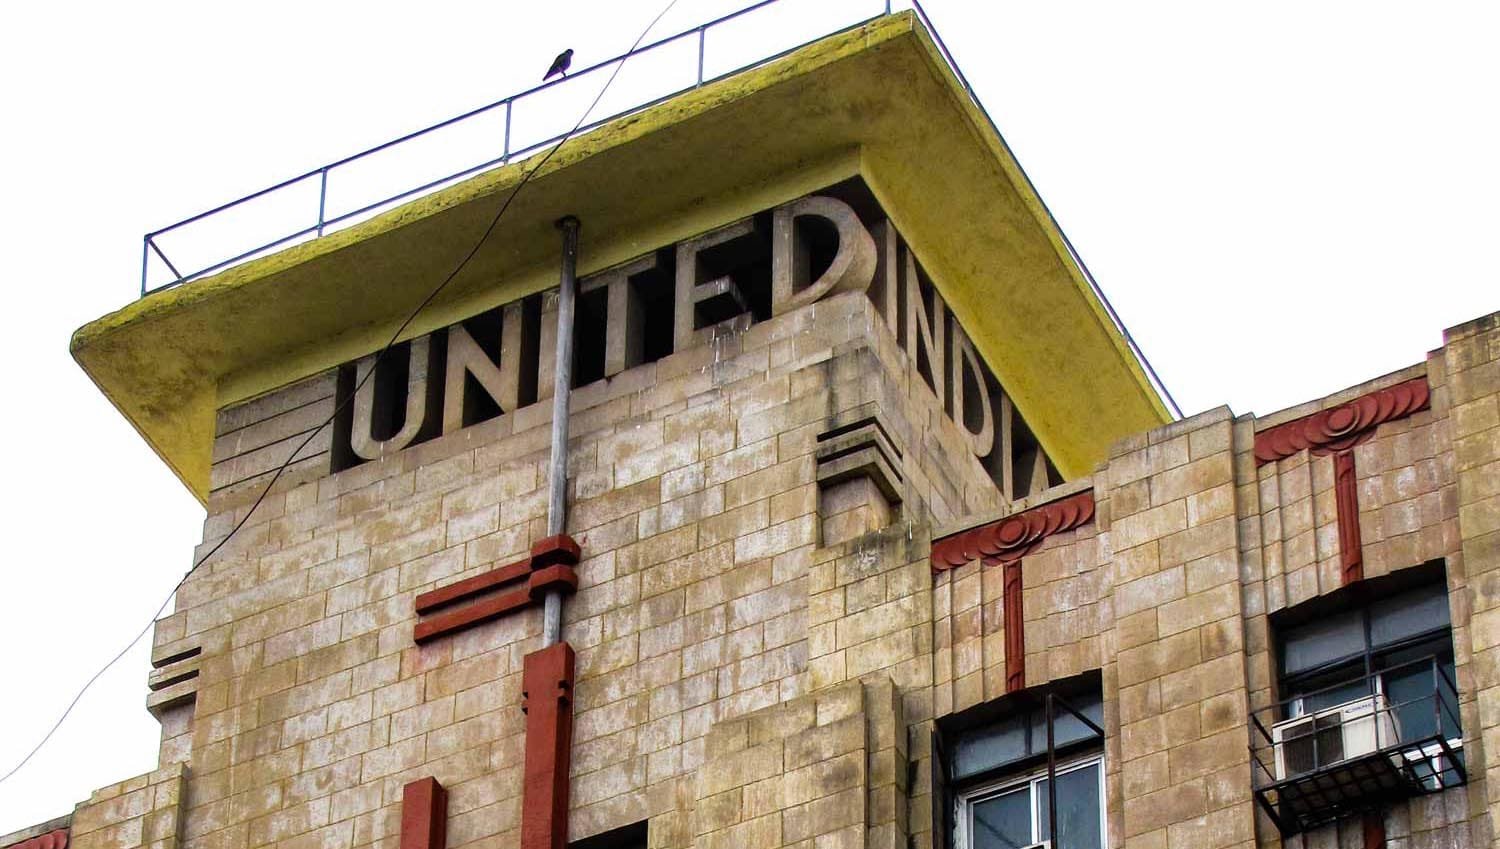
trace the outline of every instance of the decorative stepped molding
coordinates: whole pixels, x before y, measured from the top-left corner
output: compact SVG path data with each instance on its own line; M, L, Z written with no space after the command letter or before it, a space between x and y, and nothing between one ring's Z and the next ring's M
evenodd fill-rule
M1024 618L1022 614L1023 594L1022 558L1037 548L1048 536L1078 527L1092 520L1095 514L1095 502L1091 488L934 541L931 554L931 567L934 575L979 559L986 566L1002 566L1002 609L1004 633L1006 692L1016 692L1026 687Z
M1304 449L1320 456L1349 449L1372 437L1377 426L1383 423L1400 419L1430 407L1430 390L1426 377L1419 377L1370 393L1343 404L1261 431L1255 435L1254 451L1258 466L1289 457Z
M862 476L870 479L892 505L902 501L901 452L897 447L882 416L872 410L869 415L818 435L815 456L817 464L816 479L821 489Z
M3 849L67 849L69 841L70 834L67 828L53 830L7 846Z
M974 560L981 560L987 565L1000 565L1017 562L1041 544L1048 536L1081 526L1094 518L1095 504L1092 490L1086 490L1058 500L1039 505L1021 512L938 540L933 543L931 556L932 570L936 573L958 567Z
M541 602L549 590L555 588L571 594L577 587L576 565L582 556L578 544L566 533L536 541L528 558L420 595L415 599L415 610L420 618L413 631L414 642L421 644L468 629Z
M202 646L192 646L184 648L179 645L167 645L153 654L152 663L153 668L148 677L147 708L159 721L166 711L196 703L201 665Z

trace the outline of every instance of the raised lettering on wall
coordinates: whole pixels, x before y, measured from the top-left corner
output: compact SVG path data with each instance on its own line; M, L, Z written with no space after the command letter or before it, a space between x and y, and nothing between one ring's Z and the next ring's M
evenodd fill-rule
M890 221L877 217L873 198L858 199L862 187L840 184L835 193L801 198L585 277L579 291L593 305L578 318L579 351L588 351L587 380L612 377L654 359L841 293L864 292L944 411L1009 498L1020 498L1049 484L1046 458L971 341ZM518 300L409 344L404 363L386 361L372 378L375 356L364 357L345 373L344 388L356 384L346 450L334 445L334 457L378 459L429 437L454 431L549 397L557 326L556 295L551 292ZM405 364L405 387L396 385Z
M658 258L654 252L587 278L580 284L580 292L586 294L601 288L606 289L608 322L606 329L604 371L605 377L611 377L643 362L644 313L641 298L629 281L631 277L658 268Z
M676 290L674 320L674 350L683 350L696 344L698 331L716 323L709 317L701 314L709 304L732 315L748 312L749 305L732 276L722 275L700 283L701 272L699 254L709 248L754 235L754 219L747 218L678 244L676 252Z
M356 455L367 460L377 459L405 448L413 442L424 426L430 405L429 374L433 364L430 335L411 340L409 348L405 411L401 428L391 437L380 439L374 437L374 414L377 379L371 372L375 368L376 356L372 354L359 360L355 369L356 389L353 410L353 424L351 432L351 448Z
M927 307L913 254L908 249L906 256L905 290L907 351L917 369L927 381L939 399L946 399L944 359L944 345L946 334L946 315L945 305L935 291L926 292L931 295L931 312ZM926 362L926 371L922 369L922 362Z
M814 196L800 199L777 208L774 214L773 229L772 295L773 313L778 315L813 303L830 294L846 291L863 291L869 288L875 272L877 260L875 242L850 206L834 198ZM809 283L810 259L804 244L795 237L795 219L802 216L818 216L832 222L837 231L838 247L832 262L816 281Z
M986 381L986 371L967 336L956 321L951 326L953 349L950 356L951 370L949 383L952 401L951 417L969 437L972 453L981 457L989 455L995 447L994 411ZM970 419L978 420L977 430L969 426Z

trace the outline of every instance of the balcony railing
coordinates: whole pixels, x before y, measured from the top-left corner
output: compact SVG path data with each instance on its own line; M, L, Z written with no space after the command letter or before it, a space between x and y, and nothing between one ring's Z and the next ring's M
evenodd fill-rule
M1394 802L1462 785L1468 782L1460 739L1457 689L1438 657L1426 657L1307 693L1252 713L1252 767L1255 798L1286 837L1350 815L1380 809ZM1399 695L1389 692L1386 682L1405 681L1401 689L1410 691L1414 680L1420 680L1419 692ZM1316 709L1308 705L1332 700L1339 701Z

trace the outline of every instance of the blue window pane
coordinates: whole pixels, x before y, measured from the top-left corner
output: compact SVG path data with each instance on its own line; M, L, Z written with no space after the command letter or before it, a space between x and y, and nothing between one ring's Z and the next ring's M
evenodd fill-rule
M1032 809L1029 786L972 804L971 849L1016 849L1032 844Z
M1365 647L1363 622L1360 612L1352 611L1288 630L1284 635L1284 674L1295 674L1336 660L1363 652Z
M1061 747L1097 736L1091 728L1067 709L1058 705L1054 719L1054 738L1056 747ZM1102 699L1099 694L1085 694L1067 700L1069 705L1097 725L1102 727L1103 718ZM1045 752L1047 735L1045 707L1032 715L1032 754Z
M1100 765L1092 765L1057 776L1057 820L1061 839L1059 843L1067 849L1102 849L1102 825L1099 771ZM1043 840L1050 838L1050 819L1048 811L1048 782L1044 780L1037 784L1039 831Z
M1384 685L1386 696L1396 716L1401 740L1416 740L1428 737L1436 733L1439 726L1440 705L1439 696L1434 685L1435 670L1430 666L1407 666L1398 671L1384 675Z
M1462 735L1458 713L1459 709L1456 688L1456 673L1454 661L1451 657L1441 663L1443 677L1439 680L1440 701L1443 706L1440 717L1444 736L1449 739L1461 739Z
M1387 645L1421 634L1451 626L1447 589L1445 584L1434 584L1373 603L1370 608L1371 644L1376 647Z
M954 779L963 779L1024 757L1028 754L1024 717L1018 716L965 733L954 744Z

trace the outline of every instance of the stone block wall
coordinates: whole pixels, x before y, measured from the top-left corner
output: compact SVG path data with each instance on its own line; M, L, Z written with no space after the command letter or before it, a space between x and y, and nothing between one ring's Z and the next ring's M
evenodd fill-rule
M996 507L997 490L865 297L845 294L575 390L569 458L569 531L583 548L579 591L565 604L564 635L577 651L570 830L578 838L649 818L654 845L674 833L699 842L677 819L701 778L715 728L838 686L882 671L902 685L924 685L931 638L921 609L898 637L815 628L814 581L825 582L827 550L849 563L867 561L871 539L908 540L913 517L955 517ZM274 490L239 533L188 580L156 634L158 657L199 649L192 711L175 718L163 750L190 765L182 840L193 849L253 849L260 846L393 847L398 838L402 786L430 774L448 789L448 847L512 846L518 837L523 721L520 706L521 658L539 644L540 612L531 610L418 647L412 641L415 596L520 558L544 532L549 405L536 404L335 474L302 472ZM818 435L857 419L878 407L900 452L900 500L873 534L871 521L831 549L820 548L815 449ZM906 745L906 735L882 730L865 745L866 829L892 847L906 773L888 754ZM905 554L899 568L849 592L851 614L874 602L912 605L927 576L924 554ZM235 483L214 491L200 557L239 522L258 488ZM281 417L272 393L226 413L225 446L247 427L240 419ZM292 410L306 406L301 383L282 391ZM886 685L887 711L899 709L904 692ZM844 666L837 673L824 643L831 638Z
M1431 408L1379 425L1371 439L1353 448L1365 577L1372 578L1453 554L1456 536L1451 455L1443 449L1449 442L1445 392L1440 359L1426 363L1263 418L1242 417L1249 425L1241 456L1243 479L1257 481L1257 488L1244 490L1250 509L1261 514L1261 528L1254 529L1265 571L1267 613L1298 604L1340 588L1338 521L1334 489L1334 464L1332 456L1312 456L1307 450L1256 468L1249 445L1253 434L1321 410L1328 410L1371 392L1424 376L1434 392Z
M845 683L716 724L706 737L705 760L694 783L690 808L665 816L651 836L653 847L690 846L706 849L797 847L804 849L853 849L858 846L897 849L905 845L906 735L896 688L889 680Z
M1215 409L1120 442L1092 475L1007 503L866 297L847 293L758 324L720 327L704 344L575 390L568 462L569 532L583 548L578 591L565 606L564 635L577 652L569 827L575 839L647 820L651 849L949 847L937 722L1016 693L1097 672L1101 688L1107 844L1116 849L1248 849L1251 845L1343 849L1497 845L1494 746L1500 743L1500 316L1455 327L1426 363L1264 418ZM550 404L536 404L334 474L328 444L316 441L236 535L187 581L155 636L149 705L162 722L161 771L102 790L77 808L68 827L78 849L396 849L404 784L431 775L447 787L447 849L502 849L518 844L523 755L522 659L541 642L536 608L416 646L414 598L520 559L545 532ZM1363 580L1442 561L1447 575L1468 784L1283 840L1255 803L1252 713L1277 703L1275 614L1341 590L1350 581L1341 511L1356 506ZM333 408L335 376L328 372L222 411L201 558L243 519L274 462ZM1350 450L1354 497L1337 485L1334 458L1305 448L1257 460L1257 439L1271 430L1411 381L1425 381L1431 402L1383 421ZM940 564L955 536L1024 519L1035 534L1001 556L975 552ZM1081 498L1090 508L1066 521L1031 520Z
M1249 846L1254 836L1247 749L1246 678L1242 648L1242 613L1236 562L1239 542L1234 514L1232 430L1228 409L1220 408L1153 431L1116 449L1103 476L1109 482L1107 538L1113 563L1114 679L1118 686L1120 795L1123 806L1123 846L1172 848Z
M1469 754L1471 774L1480 779L1468 807L1471 816L1480 821L1479 811L1488 809L1488 840L1500 842L1500 762L1500 654L1500 557L1500 314L1493 314L1447 331L1442 363L1446 375L1459 542L1458 560L1467 579L1472 615L1467 644L1470 653L1470 674L1459 683L1473 694L1478 707L1464 713L1466 750ZM1476 829L1474 843L1481 846L1486 835ZM1459 636L1455 628L1455 650L1459 652Z
M1241 417L1236 423L1239 518L1244 546L1239 559L1245 612L1246 660L1251 675L1251 710L1260 710L1277 703L1275 641L1267 616L1341 589L1339 519L1334 490L1334 458L1304 452L1257 467L1251 448L1255 434L1414 379L1425 379L1431 391L1430 408L1376 426L1372 435L1352 449L1357 482L1358 520L1365 578L1374 578L1442 560L1448 581L1460 719L1464 728L1466 761L1471 765L1468 786L1393 804L1376 820L1391 846L1456 840L1458 845L1488 845L1486 779L1472 765L1485 761L1474 730L1479 722L1470 656L1470 577L1461 542L1466 533L1459 522L1451 410L1452 391L1442 350L1416 366L1264 418ZM1286 846L1366 847L1365 828L1356 817L1288 839ZM1259 818L1260 845L1283 845L1270 819Z
M76 807L69 823L69 845L75 849L178 849L184 799L185 769L178 763L141 776L96 790L89 799Z
M1237 568L1230 416L1221 408L1118 444L1111 458L1092 478L1051 489L1012 506L1012 515L1079 493L1091 493L1097 506L1094 521L1044 538L1021 558L1021 610L1006 610L1002 568L976 561L940 573L934 592L936 647L935 715L940 716L997 699L1007 692L1006 617L1023 617L1025 687L1036 687L1095 669L1103 671L1105 781L1110 845L1170 849L1248 846L1254 837L1246 743L1246 692ZM918 803L928 813L933 799Z
M217 417L211 461L211 490L218 496L258 492L293 451L298 450L297 456L283 475L288 482L313 479L327 473L333 436L330 427L309 438L334 412L336 375L329 371L222 410ZM306 440L307 446L297 449Z

